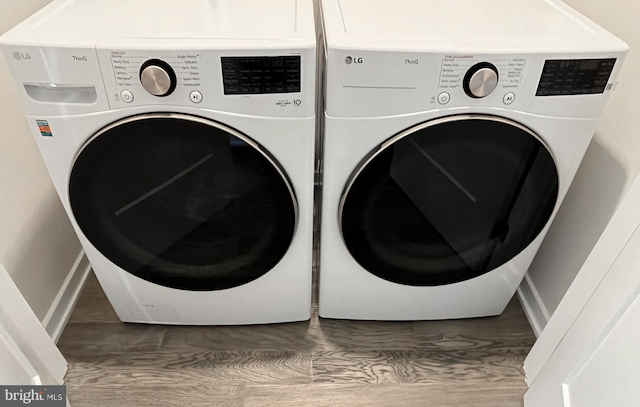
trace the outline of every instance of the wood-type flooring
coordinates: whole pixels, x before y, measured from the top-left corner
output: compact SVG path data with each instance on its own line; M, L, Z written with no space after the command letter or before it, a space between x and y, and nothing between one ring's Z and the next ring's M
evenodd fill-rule
M310 321L269 325L218 327L166 326L121 323L113 311L95 277L91 274L58 344L70 364L65 380L72 407L221 406L311 406L359 406L520 407L526 386L522 369L523 360L536 339L517 299L513 299L500 317L440 321L388 322L331 320L318 318L315 300Z

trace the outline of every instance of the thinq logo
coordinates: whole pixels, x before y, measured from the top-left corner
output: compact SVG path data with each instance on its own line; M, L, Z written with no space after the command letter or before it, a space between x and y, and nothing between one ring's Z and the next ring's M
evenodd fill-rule
M62 407L66 406L66 386L0 386L2 393L0 393L0 407L8 407L29 405L47 407Z

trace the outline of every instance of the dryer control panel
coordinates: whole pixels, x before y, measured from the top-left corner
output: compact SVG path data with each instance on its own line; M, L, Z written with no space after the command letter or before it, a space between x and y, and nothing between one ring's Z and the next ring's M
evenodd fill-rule
M416 113L437 109L474 109L493 108L518 110L536 114L582 118L598 117L610 92L614 90L625 53L621 51L595 53L547 54L541 53L509 54L437 52L383 51L330 49L327 60L326 73L327 114L334 117L378 117Z
M612 72L616 62L616 58L603 58L599 59L554 59L546 60L544 66L535 96L585 95L586 94L596 94L605 92Z
M476 55L453 54L442 55L439 77L438 87L442 89L463 87L468 85L472 77L477 74L483 72L493 72L496 78L495 81L496 87L505 88L517 88L521 82L527 62L527 58L523 56L492 58L487 63L487 59Z

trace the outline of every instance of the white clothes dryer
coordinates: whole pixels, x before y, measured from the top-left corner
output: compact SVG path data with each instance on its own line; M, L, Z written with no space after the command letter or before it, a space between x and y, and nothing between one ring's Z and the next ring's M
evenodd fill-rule
M320 317L379 320L408 320L476 317L500 314L519 286L566 193L595 130L597 119L614 87L628 46L558 0L505 0L440 2L413 0L382 1L360 0L322 0L326 53L326 97L324 142L319 311Z
M312 255L312 222L314 171L316 46L312 0L258 0L186 1L56 0L2 37L1 44L27 112L27 118L55 186L104 291L122 321L175 324L249 324L307 320L310 316Z

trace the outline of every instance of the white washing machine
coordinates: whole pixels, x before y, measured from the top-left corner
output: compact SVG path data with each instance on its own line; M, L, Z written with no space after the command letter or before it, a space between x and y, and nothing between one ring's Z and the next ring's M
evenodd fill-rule
M558 0L506 0L437 2L416 0L377 1L365 0L322 0L327 55L320 276L319 313L321 317L378 320L408 320L476 317L500 314L517 289L544 237L568 189L596 127L597 119L614 87L628 46Z
M178 324L250 324L305 320L310 317L315 113L316 47L312 0L245 0L193 1L60 0L52 3L3 36L1 44L23 101L28 121L54 183L103 289L121 320L131 322Z

